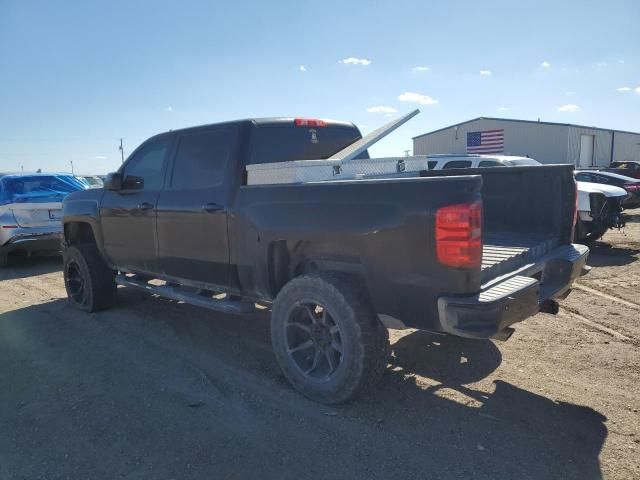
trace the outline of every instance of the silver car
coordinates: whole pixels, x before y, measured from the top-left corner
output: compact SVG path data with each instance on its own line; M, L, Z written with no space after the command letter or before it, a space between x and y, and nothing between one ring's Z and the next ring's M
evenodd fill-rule
M15 174L0 174L0 266L6 265L9 252L20 251L29 253L44 251L56 251L60 249L62 201L69 193L87 188L86 183L70 174L23 173Z

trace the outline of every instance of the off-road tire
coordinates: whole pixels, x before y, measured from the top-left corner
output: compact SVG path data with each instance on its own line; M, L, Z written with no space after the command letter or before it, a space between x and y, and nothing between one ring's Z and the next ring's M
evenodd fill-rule
M0 253L0 268L5 267L8 265L8 255L5 253Z
M386 370L389 350L388 330L379 320L370 303L366 290L357 278L337 273L315 272L294 278L282 288L274 302L271 319L271 334L274 351L278 362L285 376L294 388L310 399L325 404L337 404L351 400L377 384ZM307 377L288 351L288 319L300 305L310 301L325 308L339 327L342 349L338 366L332 375L323 380L312 379Z
M117 287L115 281L115 272L108 267L94 244L80 244L69 247L63 254L63 267L65 286L69 302L77 308L87 312L94 312L108 308L115 303ZM77 291L77 280L82 281L83 295L79 297Z

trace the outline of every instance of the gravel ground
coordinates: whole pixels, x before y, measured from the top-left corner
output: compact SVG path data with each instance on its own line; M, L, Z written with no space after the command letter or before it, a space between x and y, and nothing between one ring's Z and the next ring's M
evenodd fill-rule
M640 261L640 210L635 210L625 232L611 232L593 248L589 263L595 266L563 303L559 316L540 314L521 324L508 342L472 341L414 331L392 331L393 359L379 388L356 402L335 408L315 404L294 393L278 370L270 346L266 312L241 318L214 313L121 288L119 307L97 314L83 314L66 305L59 259L18 259L0 273L0 479L202 479L209 478L328 479L421 478L552 479L640 479Z

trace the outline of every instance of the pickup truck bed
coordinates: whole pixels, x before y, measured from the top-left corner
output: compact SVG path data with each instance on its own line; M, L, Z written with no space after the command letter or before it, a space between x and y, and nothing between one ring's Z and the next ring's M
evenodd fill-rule
M508 232L487 232L484 237L481 271L483 284L492 279L517 269L543 256L553 249L558 243L558 239L544 234L520 234Z

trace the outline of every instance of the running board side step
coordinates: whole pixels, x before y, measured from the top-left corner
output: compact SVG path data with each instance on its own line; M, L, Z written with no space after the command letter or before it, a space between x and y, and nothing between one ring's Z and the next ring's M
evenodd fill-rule
M179 287L167 285L152 285L140 280L120 274L117 274L115 279L116 283L123 286L136 288L157 295L196 306L230 314L242 315L255 311L255 303L241 300L217 299L185 290Z

